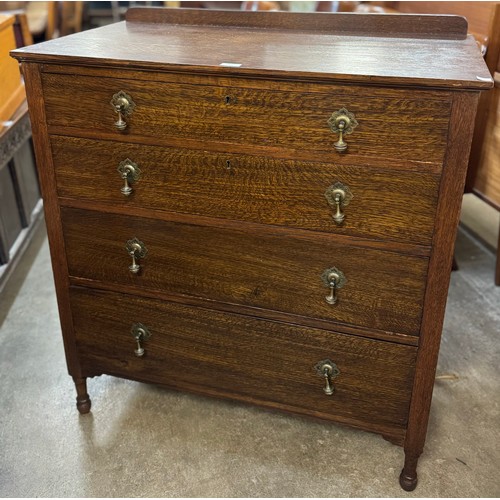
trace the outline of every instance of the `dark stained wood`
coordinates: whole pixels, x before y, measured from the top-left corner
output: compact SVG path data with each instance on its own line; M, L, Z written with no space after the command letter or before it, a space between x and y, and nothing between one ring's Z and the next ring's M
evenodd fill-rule
M145 288L239 304L243 304L329 320L333 323L342 323L418 335L427 266L427 259L353 247L337 243L333 237L329 243L318 242L312 233L309 240L246 232L244 227L239 231L164 222L148 219L110 215L98 212L61 208L62 220L70 276L128 285L133 288ZM339 290L339 302L334 306L327 304L324 298L329 290L321 279L322 272L331 267L337 267L344 273L348 281L344 288ZM135 237L142 241L148 250L147 257L141 260L141 275L136 275L127 270L132 261L125 249L126 242Z
M314 161L330 163L333 157L336 165L357 166L369 165L373 167L378 167L385 170L390 166L390 170L397 171L427 172L435 174L440 174L442 162L434 162L418 161L402 158L389 158L382 156L373 156L353 153L352 151L341 154L333 153L325 148L324 152L318 149L313 156L310 150L301 150L275 146L268 146L246 143L209 142L195 138L181 137L171 137L163 139L136 135L127 135L125 140L122 136L117 139L115 131L108 131L99 134L98 140L125 141L130 144L141 144L145 146L160 146L184 149L184 148L205 150L222 153L238 153L246 155L256 155L279 159L294 159L298 161ZM61 126L50 127L50 135L67 136L68 128ZM80 129L77 134L79 138L96 139L96 134L91 130Z
M286 92L198 85L147 83L125 79L98 79L82 76L43 74L43 80L49 130L56 126L67 135L80 135L79 130L90 130L96 139L104 132L113 132L114 140L127 140L128 136L148 137L168 141L172 138L189 138L195 136L200 140L227 144L242 143L308 152L310 160L315 160L318 152L331 153L331 161L342 154L336 152L333 145L339 137L330 130L327 122L332 113L344 107L356 116L359 125L351 135L346 136L348 154L410 159L431 162L441 162L444 156L450 102L443 100L416 99L410 94L400 94L398 99L377 98L377 94L359 99L361 89L329 86L323 93ZM124 131L115 130L116 115L110 105L111 97L121 89L130 95L136 106L132 115L126 119L128 126ZM60 90L71 87L78 88L78 106L75 106L75 95Z
M331 321L288 313L240 304L224 303L193 296L177 295L164 290L151 290L143 288L140 292L141 297L154 299L198 307L210 308L217 311L241 314L272 321L291 323L307 327L331 330L332 326ZM398 332L391 332L376 329L338 323L334 326L336 332L372 339L392 342L410 346L418 346L418 337ZM70 277L70 285L127 294L131 293L131 286L76 277Z
M33 141L41 190L44 201L44 208L52 265L60 319L63 336L66 359L69 373L74 377L81 378L80 367L77 360L77 348L73 337L71 312L68 293L69 279L67 272L67 263L61 224L60 209L57 199L56 182L50 149L50 144L46 124L44 98L42 92L39 64L25 63L23 67L23 74L26 81L26 90L33 134Z
M414 383L407 434L404 447L406 456L405 466L401 474L401 485L409 490L415 489L417 478L416 468L418 456L422 453L425 440L444 316L454 247L460 212L461 201L465 180L468 157L470 150L476 108L479 94L460 94L456 95L452 111L449 148L443 171L436 217L436 228L433 240L433 248L429 264L428 281L424 304L421 335L417 359L417 369Z
M280 160L227 153L214 153L206 151L139 146L121 142L110 142L55 136L50 140L58 179L58 193L60 197L90 201L105 202L127 207L131 216L137 207L295 227L322 231L337 235L348 235L410 242L427 245L431 242L439 179L437 175L401 171L396 177L391 170L374 169L369 166L340 166L333 162L329 164ZM347 216L340 227L333 220L334 208L329 205L325 196L326 190L337 182L347 185L354 197L343 210ZM116 167L127 158L137 163L141 171L140 179L134 183L132 195L124 196L120 190L124 184ZM381 192L391 192L390 196L382 197Z
M248 317L112 293L72 288L72 299L76 337L85 374L108 373L162 384L176 388L212 393L273 408L282 408L330 420L339 421L379 432L385 429L393 436L404 435L409 403L409 391L413 378L416 348L386 343L313 329L306 329L284 323L268 322ZM331 397L323 394L324 379L315 372L315 364L330 358L339 367L340 375L334 379L335 392ZM151 333L151 338L143 343L145 354L139 359L134 353L136 343L130 331L134 323L143 323Z
M91 401L89 396L87 392L86 378L81 378L73 377L73 378L77 392L77 404L76 404L78 411L82 414L86 414L90 412L91 406Z
M140 68L153 70L225 75L332 81L365 82L373 84L457 88L491 88L493 81L478 55L478 49L472 36L464 40L389 38L386 30L366 36L301 31L299 36L289 29L243 28L220 28L216 26L165 24L158 30L159 23L123 22L93 30L92 35L81 33L13 51L13 56L22 61L55 62L59 64L78 64L86 66L103 66L119 68ZM366 29L366 22L375 29L376 18L371 15L345 18L345 14L315 14L318 23L325 16L325 23L332 25L345 23L347 18L362 29ZM262 13L245 13L248 17L257 14L276 23L287 24L293 19L300 24L307 14L274 12ZM417 23L396 17L392 18L392 27L434 23L433 18L416 16ZM222 25L233 19L234 12L219 12L215 24ZM205 18L207 10L189 12L192 24L196 17ZM449 19L441 18L443 31L449 29ZM235 68L220 66L226 62L242 64ZM441 50L435 50L437 42Z
M402 89L398 86L389 86L375 85L369 82L361 82L356 85L353 93L353 83L340 83L316 81L306 81L282 78L243 78L229 74L199 74L191 72L191 67L187 72L166 72L159 69L155 71L151 69L144 70L131 67L121 68L60 64L54 63L41 67L41 73L82 76L91 76L105 78L126 78L136 81L149 81L169 83L231 87L246 89L256 89L272 91L286 91L306 93L312 93L317 92L322 93L330 91L333 84L337 88L341 88L345 93L354 95L357 88L363 88L371 95L375 95L384 98L400 98ZM451 87L447 89L439 88L415 88L410 88L411 96L415 98L437 100L444 99L450 99L455 89Z
M250 16L242 11L219 11L215 10L195 11L188 9L138 8L132 8L127 10L126 21L130 23L158 23L175 25L210 26L224 26L233 28L257 28L269 30L291 30L295 32L323 32L339 35L369 37L375 34L390 37L429 38L462 40L466 38L467 32L467 21L461 16L387 16L374 14L369 16L349 13L333 14L304 13L300 15L290 12L281 12L277 15L273 15L260 11L253 12Z
M148 209L139 206L135 207L132 212L126 206L112 205L104 203L84 201L71 198L60 198L61 206L87 210L98 211L120 215L143 217L183 224L208 226L237 231L242 230L242 221L170 212ZM368 249L375 249L417 256L426 257L430 255L431 247L414 244L369 238L362 238L345 235L335 235L336 242L346 245ZM325 232L316 232L312 233L308 230L274 225L265 225L245 221L244 226L247 231L260 235L278 236L285 239L289 237L309 241L313 236L316 241L327 244L331 241L332 235Z
M463 183L479 89L491 88L492 82L472 37L464 38L463 20L415 17L408 39L408 18L266 15L161 11L159 22L147 22L155 11L131 12L129 21L13 52L24 64L46 204L51 249L69 370L75 381L79 411L91 409L85 385L86 378L104 373L335 421L379 433L405 447L405 465L399 483L408 491L417 485L416 465L424 444ZM354 194L344 227L329 229L331 210L323 198L325 186L338 180L350 185ZM347 106L360 124L347 138L348 152L339 155L326 122L332 112ZM111 96L121 89L131 95L137 106L124 133L115 130ZM138 163L143 172L130 198L123 198L116 164L123 155ZM313 365L329 357L341 368L334 396L327 396ZM320 278L324 270L336 265L348 279L333 307L324 300L329 290ZM138 275L130 273L126 241L137 236L149 250ZM133 322L144 322L153 334L141 359L133 355L136 345L130 331ZM223 62L242 63L237 67L220 66Z
M325 93L331 92L332 84L323 84L274 80L245 79L222 76L203 76L197 75L138 71L129 69L121 71L111 69L86 67L48 65L44 67L46 73L68 75L91 76L95 78L113 78L125 76L129 80L147 82L151 81L181 85L187 84L230 88L272 91L297 92L306 94ZM243 143L238 144L200 140L196 136L179 138L171 137L163 139L127 134L126 141L151 146L163 145L182 148L203 149L209 147L211 151L224 152L230 151L253 155L258 154L275 158L290 158L298 160L310 160L309 151L292 150L275 146ZM365 151L358 155L351 150L342 154L334 153L335 163L339 165L366 165L368 161L372 167L389 168L400 171L407 171L441 173L442 162L429 162L427 156L421 161L409 160L399 157L388 160L383 157L370 155ZM358 86L338 86L344 95L355 97L361 93L368 92L373 96L395 102L401 98L401 89L377 87L362 84ZM453 91L412 89L410 98L422 101L451 101ZM332 158L332 149L323 152L316 149L314 159L316 161L330 162ZM100 131L99 139L121 140L114 129ZM92 128L78 130L78 137L96 139ZM50 129L53 135L67 135L67 128L54 126Z

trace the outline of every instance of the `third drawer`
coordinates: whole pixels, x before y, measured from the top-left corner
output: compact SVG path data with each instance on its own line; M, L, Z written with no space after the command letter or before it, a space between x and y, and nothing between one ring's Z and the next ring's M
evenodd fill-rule
M353 241L347 243L333 238L303 231L299 233L262 227L225 227L203 226L62 207L62 218L70 277L106 283L108 287L116 285L263 309L388 332L417 335L419 331L428 259L375 248L366 248ZM136 274L129 269L133 264L132 253L139 268ZM334 305L327 302L334 291L338 301ZM141 258L140 245L146 249L147 254ZM332 282L331 271L339 276Z

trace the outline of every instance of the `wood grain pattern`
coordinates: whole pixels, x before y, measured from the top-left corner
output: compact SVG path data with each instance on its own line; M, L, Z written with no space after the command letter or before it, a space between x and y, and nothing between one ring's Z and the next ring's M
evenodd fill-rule
M478 48L472 36L462 40L444 40L444 33L438 43L440 50L436 50L436 41L431 39L393 38L387 37L387 30L378 32L378 36L366 36L300 31L300 37L289 29L279 29L203 26L133 22L123 22L93 30L91 36L87 33L77 34L17 50L12 53L17 59L62 64L78 64L86 66L103 66L118 68L140 68L160 71L189 72L193 74L207 74L295 79L314 81L341 81L388 85L452 88L491 88L491 77L479 55ZM296 23L302 23L304 14L295 13L285 19L282 12L262 13L275 22L289 23L291 19L297 19ZM344 23L347 18L341 14L315 14L315 18L333 26ZM363 27L365 22L374 23L376 18L356 14L351 23ZM412 17L413 24L427 25L435 21L424 16ZM225 19L233 19L234 13L220 12L216 24L222 26ZM234 62L242 65L236 69L219 66L224 62ZM207 11L190 11L192 18L207 16ZM399 16L392 23L408 26L412 24ZM481 81L477 76L487 79Z
M49 237L68 365L77 387L79 410L90 410L85 378L103 373L246 402L343 423L379 433L405 447L405 464L399 483L408 491L417 485L416 465L424 444L444 313L453 246L479 89L490 88L493 83L472 37L464 38L464 20L415 17L334 16L185 12L131 11L129 21L12 52L24 64L36 146L46 204ZM354 191L344 228L329 233L331 211L323 197L325 188L339 179ZM332 112L347 106L360 124L347 138L348 152L340 156L332 146L337 139L326 123ZM115 130L111 96L121 89L131 95L137 106L124 133ZM143 174L129 199L122 198L117 163L127 157L139 164ZM334 397L324 396L322 378L314 372L314 364L329 357L341 368ZM336 266L348 279L333 307L324 300L329 290L320 278L325 269ZM138 274L132 274L125 243L137 236L149 250ZM134 322L144 322L152 332L144 358L136 358L130 327ZM220 66L223 62L237 63L237 67Z
M209 308L216 311L232 313L273 321L297 324L311 328L326 330L332 330L331 321L312 317L301 316L283 312L246 305L209 301L199 297L173 294L165 290L152 290L143 288L139 291L141 297L198 307ZM335 323L335 332L377 340L392 342L410 346L418 346L418 337L397 332L388 332L371 327L367 328L345 324ZM129 295L131 292L130 285L120 284L75 277L70 277L70 284L74 286L121 293ZM134 290L133 294L137 294L137 290Z
M80 366L77 359L77 347L74 340L71 311L68 292L69 282L67 262L61 224L60 209L57 198L56 183L45 116L45 105L41 85L40 68L38 64L25 63L23 67L23 73L25 78L28 104L33 134L33 142L37 164L41 191L44 202L44 211L57 299L64 344L66 361L69 373L74 377L81 378Z
M365 91L361 100L356 89L350 89L349 96L331 86L330 92L309 94L251 89L240 89L199 85L142 83L126 79L107 79L43 74L44 92L48 107L47 118L49 127L63 127L66 135L79 135L79 130L91 130L97 139L101 132L114 131L115 114L110 105L111 97L121 89L130 95L136 105L133 114L126 119L128 126L123 132L115 131L116 140L125 140L130 135L158 138L166 142L171 138L189 138L193 136L208 142L241 143L308 151L310 159L314 160L317 151L330 152L333 160L338 154L332 145L339 137L329 129L327 122L333 112L345 107L356 116L359 126L347 138L349 154L360 154L434 162L443 161L450 103L446 101L417 100L402 92L399 99L370 98ZM61 88L78 88L77 95L61 92ZM226 97L230 98L230 104L226 104Z
M288 238L245 231L244 227L231 231L209 227L186 225L141 218L62 208L62 217L70 275L109 283L126 284L133 288L146 288L230 303L248 305L330 320L334 323L342 323L418 335L427 266L427 259L347 246L332 239L328 244L316 241L312 232L309 239ZM321 280L322 273L333 266L338 267L346 276L348 283L339 292L339 303L333 307L323 299L329 290ZM142 272L140 277L129 272L130 258L125 250L125 242L136 237L148 248L148 256L141 262Z
M194 26L225 26L233 28L247 28L278 29L305 32L323 32L351 36L355 35L366 37L383 34L388 37L432 38L464 40L467 35L467 22L465 18L458 16L387 16L375 14L369 16L349 13L331 14L306 13L298 15L293 12L280 12L278 16L261 11L252 12L250 16L243 11L236 11L226 12L214 10L200 11L190 9L132 8L127 10L126 19L127 23L155 23Z
M431 242L439 176L424 172L419 173L402 171L395 176L389 162L385 170L371 168L369 164L360 166L339 166L333 160L330 164L281 160L228 153L142 146L120 142L102 141L57 136L50 138L57 175L59 196L92 202L104 202L126 207L131 215L138 208L161 210L317 230L337 235L348 235L409 242L426 245ZM340 227L335 223L332 216L334 211L325 198L325 191L337 181L349 186L354 198L345 209L346 219ZM138 164L141 171L141 178L133 184L133 193L125 197L120 190L124 183L116 167L127 158ZM380 196L387 191L390 195Z
M60 198L62 206L85 210L98 211L107 213L127 216L131 215L139 217L152 218L157 220L183 224L209 226L229 230L241 231L243 225L247 232L252 232L258 235L266 235L279 237L285 239L290 237L307 241L313 237L316 241L329 244L333 235L318 231L312 233L308 229L290 228L285 226L265 225L257 223L218 218L148 209L137 206L132 212L125 206L114 205L103 203L85 201L69 198ZM429 257L432 247L422 245L369 238L362 238L345 235L335 235L335 240L339 243L354 247L382 250L416 256Z
M460 212L462 195L465 182L467 162L471 144L475 115L479 93L459 94L455 97L450 126L450 144L441 182L439 200L436 218L436 229L433 240L433 248L429 264L427 289L425 295L424 310L422 318L422 330L417 359L417 373L414 382L407 436L404 445L406 457L405 465L401 477L413 479L416 485L416 469L418 456L422 453L426 435L437 361L444 318L453 252Z
M284 323L268 322L253 318L113 293L72 288L72 306L75 313L75 327L81 360L88 376L103 372L163 384L171 387L228 397L269 407L287 409L325 419L334 420L396 436L404 434L409 402L409 388L413 379L416 348L358 338L315 329L306 329ZM334 380L335 392L331 397L323 394L324 381L315 371L315 363L329 358L337 365L341 374ZM152 337L144 343L145 355L139 359L134 354L136 344L130 332L132 323L144 323Z

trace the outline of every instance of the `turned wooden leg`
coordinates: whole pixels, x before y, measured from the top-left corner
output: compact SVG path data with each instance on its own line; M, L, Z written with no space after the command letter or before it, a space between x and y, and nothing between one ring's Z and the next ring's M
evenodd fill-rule
M85 414L90 412L91 406L91 401L87 392L86 378L79 378L73 377L74 382L76 387L77 395L76 401L77 401L76 405L78 410L81 414Z
M400 484L402 488L406 491L412 491L416 488L418 479L417 476L417 471L418 455L416 456L406 453L404 467L401 472L399 479Z

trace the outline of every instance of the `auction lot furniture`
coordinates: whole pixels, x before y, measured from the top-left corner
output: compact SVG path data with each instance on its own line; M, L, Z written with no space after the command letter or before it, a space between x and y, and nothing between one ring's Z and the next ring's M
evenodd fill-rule
M479 93L494 84L463 17L198 11L177 9L130 9L124 22L14 51L14 56L23 62L46 212L49 238L68 367L77 387L77 407L82 414L91 410L85 380L103 373L311 416L375 432L404 447L406 459L399 483L409 491L417 485L417 460L423 450L448 287L453 248Z

